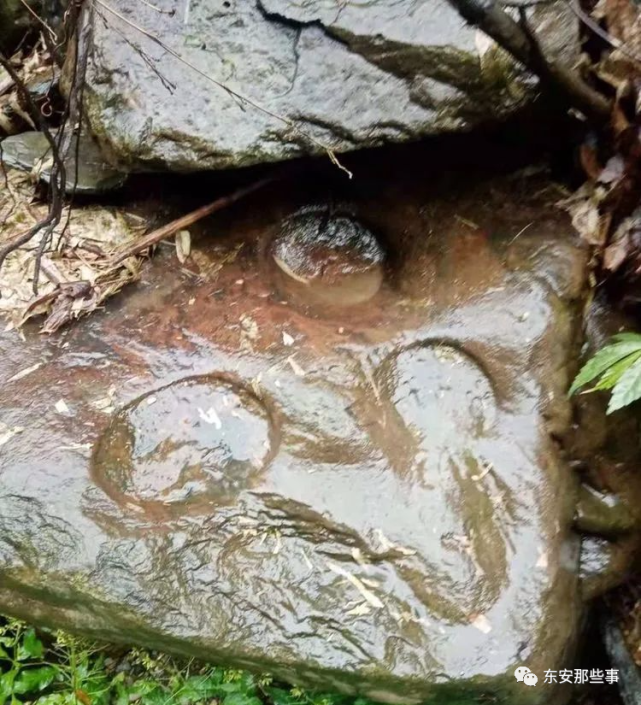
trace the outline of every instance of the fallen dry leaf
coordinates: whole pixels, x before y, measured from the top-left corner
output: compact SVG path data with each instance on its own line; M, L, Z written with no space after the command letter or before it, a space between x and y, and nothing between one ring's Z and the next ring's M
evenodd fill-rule
M480 614L475 616L471 619L471 623L474 627L480 631L485 634L489 634L492 630L491 624L485 615Z
M40 362L20 371L7 380L7 384L22 379L40 368L44 363Z
M288 356L287 361L294 373L298 376L305 376L305 372L301 366L297 363L293 356Z
M185 263L191 252L191 239L190 232L186 230L177 231L175 238L176 253L177 257L181 263Z
M114 268L111 255L118 248L131 242L137 235L135 229L129 226L124 216L117 210L94 206L74 206L70 212L68 207L63 210L61 223L54 233L51 246L44 254L38 297L33 296L33 279L35 268L35 256L39 243L37 238L10 254L4 263L0 283L0 313L8 317L13 328L18 328L31 318L44 315L49 317L43 326L43 332L53 332L69 321L91 312L129 283L139 278L141 258L130 258ZM28 175L8 169L6 182L0 192L0 245L8 241L41 218L48 210L47 203L33 203L34 191ZM68 220L64 239L60 236Z
M0 447L4 446L7 443L16 435L23 432L25 428L19 427L15 427L9 428L5 423L0 422Z
M55 405L55 410L60 414L66 415L70 415L70 409L66 403L63 399L59 399Z
M327 567L333 572L343 577L355 587L370 605L376 608L383 608L384 604L382 602L374 593L365 586L361 580L348 571L332 561L326 561Z

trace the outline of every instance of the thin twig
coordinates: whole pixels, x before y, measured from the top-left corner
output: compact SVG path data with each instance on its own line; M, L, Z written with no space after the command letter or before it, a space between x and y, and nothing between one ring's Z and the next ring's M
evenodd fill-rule
M159 7L153 4L147 0L138 0L148 7L161 14L169 15L173 17L175 14L175 9L170 10L166 10Z
M231 194L219 198L214 201L191 212L153 231L135 243L118 253L113 261L112 266L119 264L126 259L143 251L163 240L188 227L217 211L224 209L242 198L276 180L276 176L270 176L239 189Z
M73 144L72 139L76 124L79 128L76 136L74 160L74 175L72 188L67 190L70 197L66 220L54 249L58 250L66 236L70 223L74 198L76 193L79 176L80 150L84 116L84 99L85 83L92 28L91 14L94 9L92 5L86 10L84 15L80 14L76 19L77 24L75 52L73 64L73 73L70 91L66 109L71 125L64 133L65 141L62 148L63 156L66 160Z
M450 3L465 20L482 31L493 39L529 70L540 78L542 83L557 90L568 102L587 116L600 123L607 121L611 113L611 102L586 82L579 73L559 62L544 55L532 32L528 32L503 10L495 0L449 0Z
M166 52L195 72L233 97L269 116L285 124L299 135L323 150L328 156L334 165L347 174L350 179L353 173L343 166L332 149L316 138L298 127L292 120L272 111L259 103L232 89L203 71L183 57L154 34L133 22L113 8L103 0L92 0L114 16L158 45Z
M27 0L19 0L22 4L31 15L35 18L37 22L45 28L53 40L57 40L58 38L56 33L48 24L44 19L40 17L26 1Z
M44 135L50 146L53 158L50 181L50 190L51 196L47 215L28 231L15 238L0 249L0 269L10 253L30 240L42 231L41 245L36 260L36 267L34 275L34 293L37 294L39 270L39 266L43 250L54 229L60 221L62 212L62 191L66 178L65 166L60 154L59 146L27 88L8 58L0 51L0 63L14 80L19 93L30 112L32 118Z
M120 30L114 25L108 21L106 17L98 8L94 8L98 16L102 21L105 27L112 30L118 34L121 38L133 51L137 53L148 67L158 78L169 93L172 94L176 91L176 85L162 74L159 69L155 66L154 61L146 52L127 37L125 33Z
M591 31L602 39L612 47L620 51L633 61L641 64L641 58L629 50L626 46L624 42L614 37L606 31L591 17L581 8L577 0L567 0L568 5L580 21L584 23Z

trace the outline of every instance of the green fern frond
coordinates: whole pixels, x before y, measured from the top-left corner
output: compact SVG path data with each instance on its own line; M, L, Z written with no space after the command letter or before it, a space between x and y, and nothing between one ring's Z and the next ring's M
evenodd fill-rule
M611 389L612 393L607 412L609 414L632 403L641 397L641 334L627 332L615 335L610 343L597 353L585 364L576 377L570 389L569 394L574 394L588 384L594 383L590 389L586 389L584 393Z

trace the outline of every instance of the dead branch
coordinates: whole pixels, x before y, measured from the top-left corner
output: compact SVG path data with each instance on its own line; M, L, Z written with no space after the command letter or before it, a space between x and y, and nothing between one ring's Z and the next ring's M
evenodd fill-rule
M8 255L40 234L40 242L36 253L33 286L34 295L38 295L38 286L43 256L55 230L62 218L63 198L67 179L65 161L69 140L66 136L66 126L77 100L78 84L84 82L84 74L78 81L77 57L71 89L71 93L62 120L62 125L58 134L54 136L41 112L35 103L27 87L9 59L0 52L0 63L13 81L34 123L44 135L50 147L53 161L49 183L49 208L46 216L24 233L14 238L0 250L0 269ZM82 1L72 3L66 15L65 32L67 36L74 32L84 7ZM50 43L53 44L53 38L45 34ZM55 51L55 47L51 46L50 52Z
M260 180L240 189L226 196L221 197L212 202L193 211L153 231L137 242L117 254L112 264L114 266L121 263L126 259L143 251L178 232L190 226L215 212L225 208L255 191L276 180L276 177L272 176Z
M620 51L629 58L637 63L641 63L641 57L630 51L623 42L613 36L606 31L591 17L580 7L578 0L567 0L568 4L579 20L595 34L602 39L612 47Z
M46 216L29 230L11 241L0 250L0 269L9 254L19 247L25 244L38 234L42 232L41 244L34 277L34 294L37 294L39 270L40 254L61 218L62 212L62 195L66 178L65 166L60 154L59 145L38 108L33 100L29 91L11 62L4 54L0 51L0 62L14 82L18 91L26 106L31 117L45 136L50 146L53 159L50 182L50 197L49 210Z
M487 34L541 80L542 84L554 89L570 103L587 117L599 123L606 122L611 113L611 104L603 95L593 88L574 70L544 55L533 33L526 30L524 22L525 10L521 13L522 20L520 24L507 14L495 0L449 0L450 3L467 22Z
M91 5L84 15L79 14L71 20L77 22L76 44L73 56L73 69L70 92L63 118L63 126L70 122L71 128L62 131L62 140L61 153L66 161L71 147L74 130L74 126L78 126L77 138L75 144L73 185L70 191L69 207L66 221L60 233L56 248L61 244L66 237L70 222L73 202L76 192L79 175L81 134L84 126L84 104L85 82L92 30L91 21L91 12L95 9Z

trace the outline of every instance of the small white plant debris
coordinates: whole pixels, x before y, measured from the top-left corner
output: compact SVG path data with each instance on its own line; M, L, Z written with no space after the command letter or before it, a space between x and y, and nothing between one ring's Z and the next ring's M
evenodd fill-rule
M465 225L470 228L477 230L480 229L480 226L472 220L465 218L455 213L454 217L457 221ZM477 34L483 34L478 32ZM487 37L484 34L483 37ZM491 38L489 41L492 42Z
M305 550L306 549L301 548L300 550L304 560L308 568L313 571L314 570L314 566L312 562L308 556Z
M421 624L425 626L429 626L430 624L429 620L425 618L421 617L417 617L409 611L400 612L391 608L389 612L392 617L401 625L408 623L414 623Z
M280 552L282 548L282 540L280 532L277 530L275 530L275 545L273 549L272 550L272 555L278 555Z
M348 580L360 593L367 602L372 606L378 609L382 608L385 606L380 599L370 590L364 585L362 581L347 570L343 568L339 565L331 561L326 561L327 567L333 572Z
M361 566L365 567L369 565L369 563L359 548L354 548L350 551L355 562Z
M361 580L365 585L369 587L374 589L378 589L381 587L379 582L370 578L362 577Z
M465 360L464 356L460 353L448 346L442 345L434 347L434 355L439 362L453 366L462 364Z
M480 614L472 617L470 622L473 626L484 634L489 634L492 630L492 626L491 624L485 615Z
M215 409L211 407L206 411L199 407L198 410L199 417L207 424L214 425L217 430L220 430L222 427L222 422Z
M152 395L148 397L147 396L146 403L149 407L150 406L157 402L157 397L153 395Z
M383 551L386 551L394 548L394 544L389 541L381 529L376 529L375 532L380 545Z
M40 368L44 363L40 362L20 371L7 380L7 384L22 379Z
M539 555L538 559L536 563L536 568L544 570L548 568L549 561L547 552L543 551L544 550L539 549Z
M485 478L494 468L492 463L489 462L481 463L482 472L471 476L471 479L476 482L478 482Z
M182 230L177 232L175 237L176 255L181 264L183 264L191 254L191 238L189 230Z
M110 396L106 396L92 402L92 406L97 410L107 414L111 414L114 410L113 401Z
M416 555L417 551L406 547L392 543L385 535L381 529L376 529L375 534L383 551L395 551L405 556L412 556Z
M260 334L258 325L254 319L244 313L240 318L240 323L243 333L243 337L244 337L252 341L257 339Z
M395 550L405 556L412 556L416 555L417 551L413 549L408 548L404 546L398 544L394 546L394 550Z
M55 409L59 414L68 416L71 415L70 409L64 399L60 398L55 405Z
M291 335L286 332L282 333L283 344L286 346L291 346L294 344L295 340Z
M252 378L250 383L252 390L256 396L260 399L263 395L262 380L262 371L257 376Z
M10 427L0 421L0 447L4 446L7 443L16 435L24 431L24 427Z
M354 607L354 608L346 612L347 615L354 616L366 616L371 614L371 608L365 600Z
M80 443L77 443L64 446L59 446L57 450L74 451L82 451L91 450L93 446L91 443L86 443L82 444Z
M188 300L188 304L189 306L193 306L195 304L196 300L196 299L192 297Z
M302 367L297 363L293 356L288 356L287 361L294 373L298 376L302 377L306 374Z

